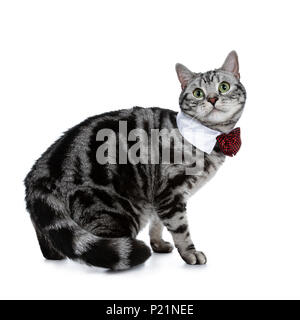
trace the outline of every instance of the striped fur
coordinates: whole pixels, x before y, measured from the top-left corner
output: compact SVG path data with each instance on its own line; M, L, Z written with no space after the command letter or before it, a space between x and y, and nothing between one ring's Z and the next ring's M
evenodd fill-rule
M150 232L151 248L156 252L172 252L173 246L162 239L162 232L164 225L172 235L175 245L183 259L190 264L204 264L206 260L204 254L196 250L190 235L186 213L186 202L189 197L213 176L224 160L224 155L220 153L217 146L210 155L199 153L202 162L201 171L191 176L184 173L188 163L176 164L172 158L169 164L161 164L161 157L158 164L99 164L96 159L96 151L103 142L96 141L97 132L106 127L117 133L119 129L119 121L127 121L128 131L138 128L144 129L150 136L151 129L176 129L176 112L167 109L135 107L131 109L115 111L89 118L69 130L48 149L35 164L25 179L27 208L36 231L41 250L45 258L57 260L67 258L82 261L89 265L108 268L115 270L124 270L144 262L151 254L149 247L135 237L150 219ZM209 126L223 130L233 127L241 114L245 100L245 92L239 80L226 71L217 70L201 74L193 74L183 89L180 99L180 106L183 111ZM224 79L231 81L233 89L222 101L219 105L221 116L216 112L213 116L202 111L208 106L202 105L192 97L191 92L195 86L201 86L206 91L213 90L217 83ZM117 150L123 146L123 140L128 137L118 137ZM182 137L177 130L173 137L174 141L182 141ZM170 153L173 154L176 143L171 145ZM191 154L197 150L190 145ZM164 148L163 141L160 139L160 148ZM129 146L135 142L129 142Z

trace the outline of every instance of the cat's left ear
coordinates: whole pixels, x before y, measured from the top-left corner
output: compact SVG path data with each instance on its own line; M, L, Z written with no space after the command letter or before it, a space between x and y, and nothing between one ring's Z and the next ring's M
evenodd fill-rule
M239 67L238 56L236 52L235 51L231 51L228 55L224 63L221 68L221 70L227 71L233 73L239 80L240 78Z
M179 81L180 81L182 89L185 89L189 81L194 77L194 73L189 70L188 68L183 65L179 63L177 63L175 67Z

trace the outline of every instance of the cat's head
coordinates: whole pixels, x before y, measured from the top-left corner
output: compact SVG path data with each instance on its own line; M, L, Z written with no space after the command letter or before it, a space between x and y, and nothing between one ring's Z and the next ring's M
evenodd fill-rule
M203 73L194 73L181 64L176 64L176 69L179 80L181 84L182 90L179 101L181 110L186 114L196 119L209 128L224 132L230 131L235 125L242 113L246 98L246 91L240 80L238 57L235 51L230 52L221 68Z

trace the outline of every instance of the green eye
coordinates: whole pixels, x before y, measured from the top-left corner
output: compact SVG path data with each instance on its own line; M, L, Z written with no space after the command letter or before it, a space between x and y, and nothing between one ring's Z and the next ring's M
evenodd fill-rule
M221 82L219 86L219 91L220 93L224 93L228 91L230 88L230 84L227 82Z
M202 98L204 97L204 93L202 89L197 88L197 90L196 88L193 92L193 95L198 99Z

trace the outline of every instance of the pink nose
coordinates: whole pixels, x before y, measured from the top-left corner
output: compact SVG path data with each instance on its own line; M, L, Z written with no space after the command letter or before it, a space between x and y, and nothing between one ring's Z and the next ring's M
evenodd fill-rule
M216 102L218 99L217 97L211 97L207 99L210 103L214 106Z

